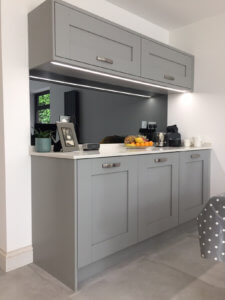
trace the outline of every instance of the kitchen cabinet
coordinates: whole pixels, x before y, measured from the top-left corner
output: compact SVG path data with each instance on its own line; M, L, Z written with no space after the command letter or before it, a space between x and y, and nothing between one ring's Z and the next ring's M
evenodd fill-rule
M160 82L174 85L182 87L189 89L193 89L193 71L194 63L193 56L186 54L162 44L157 43L157 42L145 39L142 39L142 46L141 69L141 76L144 78L151 79Z
M85 81L89 80L122 87L154 92L167 93L168 91L164 89L159 89L159 86L172 88L180 90L193 90L194 57L181 51L169 46L151 39L134 31L128 29L85 11L60 0L47 0L31 12L28 17L29 25L29 62L30 70L32 75L53 76L55 73L65 76L74 77ZM52 64L52 62L62 65ZM144 83L140 85L140 81Z
M77 62L84 63L88 68L88 65L100 67L103 69L107 69L139 76L140 74L140 37L115 26L79 11L57 3L55 3L55 24L56 28L55 33L56 49L56 56L65 58L71 60L73 64Z
M138 160L139 161L138 184L138 235L139 241L144 240L175 226L178 224L178 154L174 153L167 154L165 154L140 156Z
M78 162L78 267L80 268L103 258L127 247L137 242L137 162L135 158L121 157L89 160L82 160Z
M160 149L152 152L140 150L139 154L124 153L123 148L114 155L105 157L100 153L32 153L32 215L34 262L73 289L77 288L78 283L114 264L136 249L137 243L178 225L178 220L182 223L195 218L209 198L210 156L210 150L203 150L185 151L181 148L162 153Z
M202 151L198 151L186 152L180 153L180 165L179 176L180 180L179 185L179 223L183 223L196 218L203 208L206 203L209 199L210 195L210 150L206 150Z

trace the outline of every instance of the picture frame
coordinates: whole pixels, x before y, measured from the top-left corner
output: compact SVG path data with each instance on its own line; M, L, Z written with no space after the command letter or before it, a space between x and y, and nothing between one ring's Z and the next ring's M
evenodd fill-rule
M57 128L60 140L62 147L63 152L69 152L78 151L80 150L79 145L77 139L76 132L75 134L74 124L72 123L61 122L57 122Z
M66 123L64 122L69 123L70 123L71 117L70 116L60 115L60 119L59 122L62 123Z

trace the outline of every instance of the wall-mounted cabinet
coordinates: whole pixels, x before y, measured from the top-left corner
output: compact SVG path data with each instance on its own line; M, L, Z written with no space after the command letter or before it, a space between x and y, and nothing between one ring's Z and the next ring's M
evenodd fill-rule
M142 46L141 69L141 77L154 80L164 83L169 83L178 86L186 88L192 87L193 83L193 57L180 52L178 50L172 49L166 45L163 45L153 41L142 39Z
M153 86L151 86L135 83L135 81L139 81L149 84L178 89L189 90L193 90L194 58L193 56L153 40L147 37L101 18L59 0L48 0L32 11L29 15L29 62L31 71L41 71L57 73L78 78L90 80L149 91L153 91ZM69 65L75 67L107 74L115 76L113 77L104 77L100 75L62 67L51 65L52 61ZM135 80L132 82L126 81L124 78ZM122 77L122 80L115 77Z
M55 3L55 55L59 57L73 61L73 65L77 62L85 64L87 68L90 66L95 67L99 67L103 69L113 70L117 72L130 74L140 76L140 37L134 35L122 29L85 14L79 11L72 9L60 4Z

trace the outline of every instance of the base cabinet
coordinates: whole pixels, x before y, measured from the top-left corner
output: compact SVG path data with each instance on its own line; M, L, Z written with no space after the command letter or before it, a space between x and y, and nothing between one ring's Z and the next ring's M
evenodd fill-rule
M179 189L179 223L183 223L195 218L199 214L203 207L209 199L210 191L210 150L206 150L202 151L198 151L186 152L180 153L180 171L179 178L180 176Z
M178 222L182 223L195 218L209 198L210 170L210 150L197 150L181 152L155 153L124 156L98 158L76 159L58 158L32 155L32 227L34 262L75 291L79 281L84 280L119 261L125 256L136 248L119 252L137 243L176 226Z
M103 258L127 247L137 242L137 161L133 158L128 158L113 157L104 159L92 159L82 160L78 162L78 267L80 268Z
M151 155L139 157L138 187L138 237L139 241L144 240L175 226L178 224L178 154L162 154L160 155Z
M176 226L179 224L195 218L209 198L209 181L210 149L200 151L188 151L184 152L141 155L126 157L111 157L96 159L84 159L77 162L78 230L78 268L82 268L130 246Z

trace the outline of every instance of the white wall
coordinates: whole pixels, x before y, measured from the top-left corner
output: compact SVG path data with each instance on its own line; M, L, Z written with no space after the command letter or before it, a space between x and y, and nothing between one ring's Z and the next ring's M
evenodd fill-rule
M3 110L3 100L2 79L2 65L1 44L1 23L0 26L0 163L0 214L0 249L5 249L6 245L6 216L5 195L5 161L4 142L4 131Z
M225 37L224 33L225 23L225 13L218 16L201 21L174 31L170 33L170 44L195 55L195 93L177 96L171 95L168 102L168 120L169 124L176 123L180 129L183 137L191 137L195 135L205 136L205 140L213 143L211 178L211 194L216 194L225 191L225 136L224 132L225 126Z
M31 175L29 151L30 133L30 120L28 66L28 43L27 16L28 12L44 1L42 0L1 0L2 7L1 16L2 56L2 78L0 72L0 79L3 89L3 95L0 94L0 122L3 122L4 116L4 140L3 137L3 124L0 123L0 134L1 144L0 151L1 181L0 186L1 190L0 197L0 248L5 251L10 251L30 245L32 244L31 229ZM131 28L161 41L168 42L169 35L167 31L146 21L111 4L104 0L92 1L94 0L70 0L70 3L74 4L97 14L110 20ZM1 222L5 223L5 217L7 222L3 227ZM4 242L4 234L6 234L6 242ZM4 162L5 164L5 175L4 172Z

